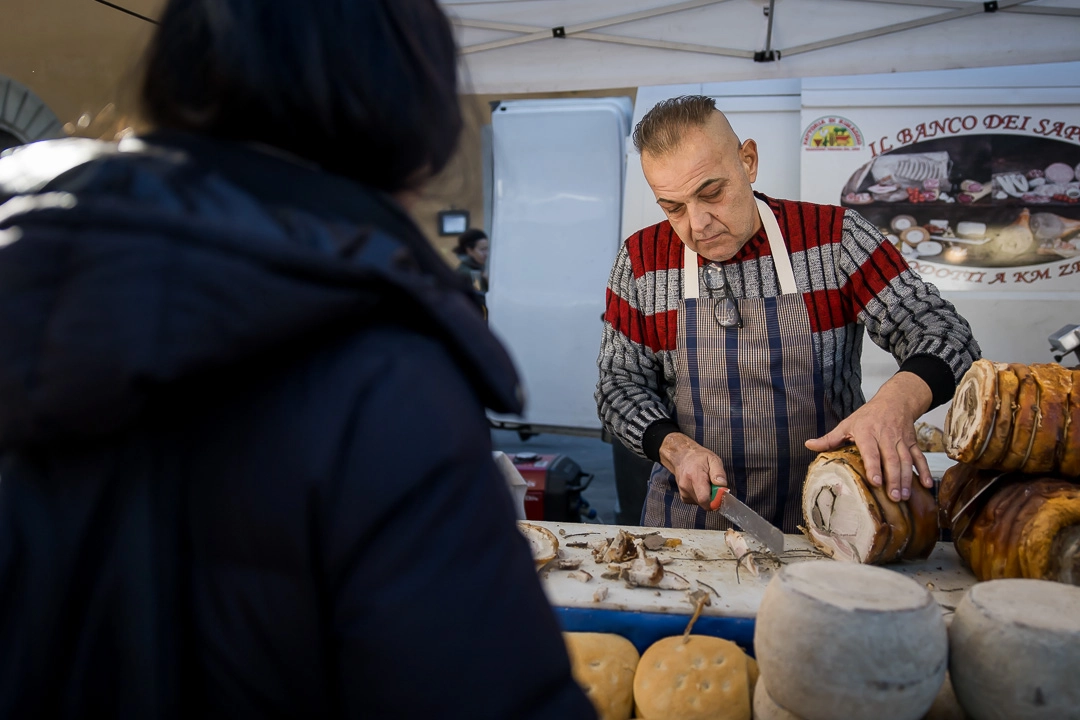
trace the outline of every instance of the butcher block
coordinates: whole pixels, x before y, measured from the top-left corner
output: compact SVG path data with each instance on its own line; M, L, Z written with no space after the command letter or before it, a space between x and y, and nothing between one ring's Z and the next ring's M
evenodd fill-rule
M751 651L755 617L766 586L781 563L832 563L837 561L825 557L802 535L785 535L785 551L776 559L763 552L764 548L743 534L755 562L757 574L737 560L721 531L657 528L536 521L529 524L549 530L559 543L558 558L537 570L545 593L567 631L615 632L629 638L641 651L659 638L682 633L700 604L701 596L709 597L694 625L694 633L712 635L732 640ZM939 542L926 560L893 563L884 567L909 577L926 587L940 606L947 622L966 591L977 581L970 571L963 567L953 545ZM626 578L610 577L609 562L596 562L591 546L615 537L620 530L641 539L652 537L644 553L662 563L666 577L685 580L690 589L665 589L631 584Z

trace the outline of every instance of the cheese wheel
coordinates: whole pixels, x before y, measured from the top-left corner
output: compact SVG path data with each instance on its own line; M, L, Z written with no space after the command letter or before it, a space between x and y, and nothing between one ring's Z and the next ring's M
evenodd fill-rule
M754 691L753 700L753 720L801 720L803 719L778 705L769 693L763 680L759 678Z
M634 700L640 717L652 720L751 720L751 711L746 654L733 642L716 637L691 635L685 639L681 636L663 638L652 645L642 654L634 680Z
M950 674L955 693L966 713L974 720L1014 718L1060 720L1080 718L1080 684L1076 675L1080 664L1080 588L1048 581L1029 579L1003 579L978 583L970 589L958 605L949 629L950 653Z
M570 659L574 679L583 689L595 707L600 720L629 720L633 709L633 685L635 672L639 661L639 654L634 646L628 639L612 633L568 632L563 635Z
M874 566L824 561L813 561L786 566L772 578L763 595L755 624L754 651L763 677L784 680L770 687L770 694L781 707L794 709L806 720L918 720L931 707L944 679L948 655L946 628L940 608L923 585L898 573Z

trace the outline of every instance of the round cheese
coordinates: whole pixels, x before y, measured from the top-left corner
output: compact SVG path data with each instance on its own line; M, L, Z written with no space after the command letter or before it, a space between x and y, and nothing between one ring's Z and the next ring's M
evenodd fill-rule
M1080 663L1080 587L1033 579L1001 579L975 584L959 603L949 629L951 681L960 704L973 720L995 718L1080 719L1080 679L1076 676Z
M733 642L715 637L691 635L686 638L679 636L664 638L653 644L642 654L634 680L634 699L640 717L650 720L750 720L751 712L747 662L747 655Z
M801 718L778 705L769 693L763 680L759 678L754 691L753 702L753 720L802 720Z
M814 561L788 565L773 577L764 593L755 624L755 652L762 677L773 680L769 693L781 707L791 709L807 720L918 720L928 711L942 684L948 660L947 632L940 608L923 585L893 571L873 566L826 561Z
M600 720L629 720L633 709L633 690L634 676L639 660L639 654L634 646L628 639L613 633L568 632L563 635L571 662L573 676L593 703Z

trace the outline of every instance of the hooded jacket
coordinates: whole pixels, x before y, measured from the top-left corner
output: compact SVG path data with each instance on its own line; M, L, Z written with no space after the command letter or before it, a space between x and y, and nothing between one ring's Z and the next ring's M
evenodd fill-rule
M0 159L0 686L0 717L593 717L589 702L573 682L555 617L545 601L503 481L493 463L484 409L520 412L520 388L512 365L458 281L392 199L265 149L172 134L114 145L73 139L27 145Z

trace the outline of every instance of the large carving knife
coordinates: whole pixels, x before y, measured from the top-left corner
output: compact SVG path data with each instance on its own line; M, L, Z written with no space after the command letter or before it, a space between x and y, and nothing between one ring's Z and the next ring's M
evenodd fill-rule
M731 494L728 488L719 486L713 486L710 509L717 510L726 518L767 547L774 554L778 555L784 551L784 536L781 531Z

